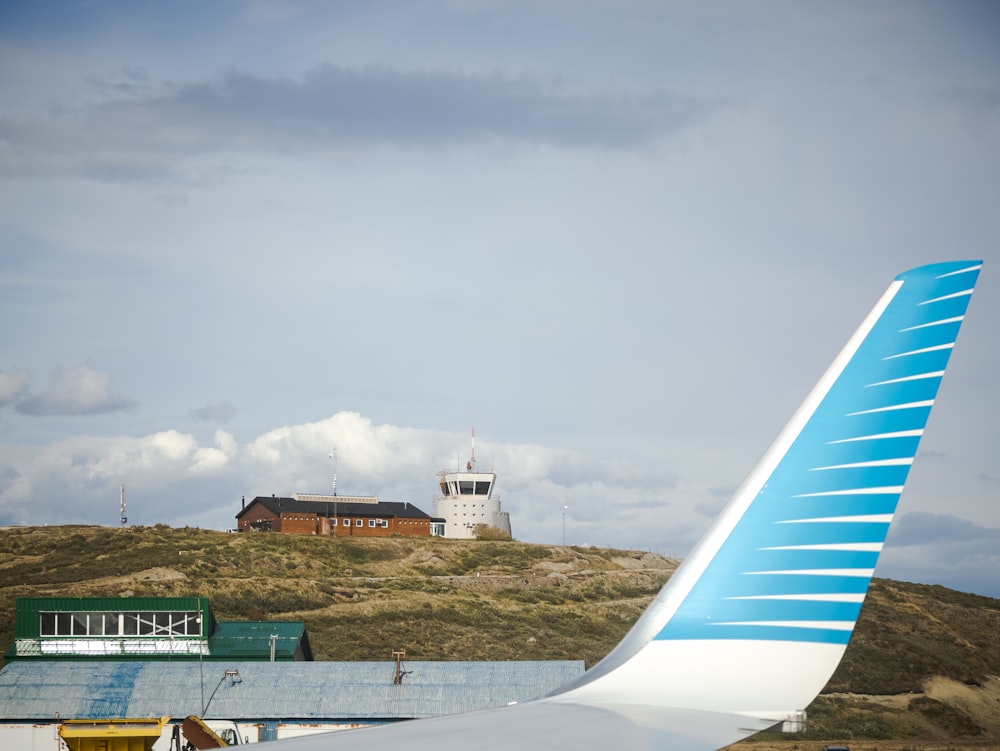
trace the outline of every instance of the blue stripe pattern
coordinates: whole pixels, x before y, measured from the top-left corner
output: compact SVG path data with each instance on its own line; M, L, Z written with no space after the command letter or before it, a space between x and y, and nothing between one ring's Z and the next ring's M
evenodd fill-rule
M105 687L91 694L89 704L81 715L82 719L91 719L125 717L129 717L129 701L139 677L143 669L143 662L120 662L118 663L108 663L109 678Z
M981 265L980 261L930 265L899 275L900 288L812 414L708 566L656 639L743 639L845 644L849 640L968 304Z

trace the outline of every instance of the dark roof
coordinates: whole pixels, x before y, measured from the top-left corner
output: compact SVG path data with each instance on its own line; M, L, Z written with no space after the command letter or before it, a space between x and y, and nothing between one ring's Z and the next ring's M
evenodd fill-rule
M287 497L257 496L235 516L241 518L257 502L275 514L286 513L313 513L323 517L360 517L430 519L429 515L411 503L379 501L378 503L358 503L334 501L306 501Z

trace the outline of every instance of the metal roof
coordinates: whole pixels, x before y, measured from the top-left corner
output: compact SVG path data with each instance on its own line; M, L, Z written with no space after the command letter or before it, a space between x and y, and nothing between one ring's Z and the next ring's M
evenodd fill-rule
M288 719L362 721L418 718L488 708L531 699L550 692L584 673L584 661L433 662L405 661L402 684L394 685L396 662L268 662L252 661L218 662L107 662L17 661L0 669L0 720L13 721L163 716L181 717L193 714L209 719L253 720Z
M213 635L208 640L210 654L205 657L214 661L230 659L268 659L271 646L271 637L274 636L275 660L312 660L313 656L303 621L218 621Z
M292 513L310 513L325 517L342 516L369 517L387 517L421 519L429 518L428 514L409 502L380 501L373 503L363 502L359 503L341 502L337 500L322 501L299 500L291 497L257 496L235 515L237 519L245 515L254 504L260 504L278 516L283 512Z

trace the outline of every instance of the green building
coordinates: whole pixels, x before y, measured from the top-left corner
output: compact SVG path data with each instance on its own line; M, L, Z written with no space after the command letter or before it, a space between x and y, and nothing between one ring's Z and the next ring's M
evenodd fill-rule
M19 598L16 602L15 640L4 654L5 662L34 659L51 660L255 660L286 661L314 659L302 621L216 621L206 597L129 597L124 598Z

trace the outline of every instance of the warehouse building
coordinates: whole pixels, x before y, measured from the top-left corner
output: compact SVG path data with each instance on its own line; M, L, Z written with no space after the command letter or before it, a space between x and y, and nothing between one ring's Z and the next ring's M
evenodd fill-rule
M31 725L47 738L62 719L139 718L169 716L178 720L190 715L230 724L241 739L269 740L325 731L497 707L541 696L582 675L584 661L439 662L301 662L233 661L201 664L197 661L50 661L16 661L0 669L0 748L5 730Z
M496 707L548 694L584 673L584 661L404 662L404 652L394 652L392 661L362 662L314 662L302 622L274 621L217 622L206 598L21 598L16 601L15 641L5 653L5 664L0 673L0 748L30 746L37 740L54 739L57 726L64 720L136 719L169 716L178 722L191 714L227 727L234 737L256 741Z

